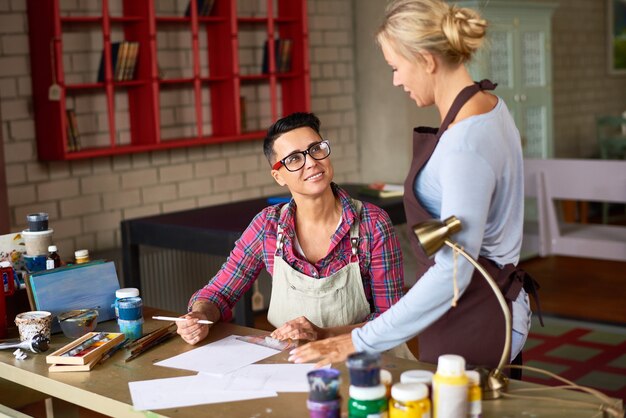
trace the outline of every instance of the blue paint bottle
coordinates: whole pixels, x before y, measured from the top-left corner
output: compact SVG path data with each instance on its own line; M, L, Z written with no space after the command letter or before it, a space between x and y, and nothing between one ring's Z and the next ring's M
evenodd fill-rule
M140 338L143 333L143 316L142 312L143 306L142 299L137 296L133 297L128 297L117 300L118 325L120 329L120 332L124 333L127 339L132 340Z

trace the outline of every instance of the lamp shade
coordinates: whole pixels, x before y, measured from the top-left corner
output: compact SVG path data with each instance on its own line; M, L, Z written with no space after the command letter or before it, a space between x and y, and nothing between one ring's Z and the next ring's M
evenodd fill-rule
M443 221L432 219L418 224L413 227L413 230L420 244L429 258L436 253L444 244L449 237L462 229L460 220L454 216L451 216Z

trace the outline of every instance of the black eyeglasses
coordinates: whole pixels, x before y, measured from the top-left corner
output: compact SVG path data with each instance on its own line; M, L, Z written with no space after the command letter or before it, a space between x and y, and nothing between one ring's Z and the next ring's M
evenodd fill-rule
M328 140L323 140L323 141L313 144L305 151L295 152L289 155L283 159L276 162L272 167L274 170L278 170L283 165L288 171L293 172L297 171L303 168L306 162L306 156L309 155L314 159L319 161L329 157L331 150Z

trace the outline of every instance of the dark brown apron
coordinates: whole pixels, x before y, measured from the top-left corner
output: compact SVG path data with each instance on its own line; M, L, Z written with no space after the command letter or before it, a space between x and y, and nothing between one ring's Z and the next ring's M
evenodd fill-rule
M487 282L476 269L468 287L459 300L456 307L452 307L439 319L419 334L419 360L436 364L440 354L456 354L464 357L468 365L478 366L497 367L504 347L505 331L504 317L497 299ZM405 181L404 205L411 244L417 256L418 265L417 280L435 263L426 256L412 230L413 226L432 217L418 200L414 190L415 179L430 158L440 138L466 102L479 91L495 89L495 85L487 79L463 89L455 99L440 128L418 127L413 130L413 158L410 171ZM516 299L522 287L527 288L534 296L536 283L523 271L510 264L500 268L493 262L480 256L478 262L495 278L507 301L510 312L512 301ZM452 288L452 277L449 284Z

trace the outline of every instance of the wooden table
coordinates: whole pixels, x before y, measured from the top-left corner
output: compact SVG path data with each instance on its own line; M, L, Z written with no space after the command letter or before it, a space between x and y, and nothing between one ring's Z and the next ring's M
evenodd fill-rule
M125 351L118 352L106 362L89 372L59 373L49 373L45 358L46 353L38 354L29 354L29 358L23 361L15 360L11 350L0 351L0 377L20 385L31 388L62 400L55 405L66 408L60 413L55 411L55 415L66 418L77 416L77 411L69 407L77 405L114 417L199 417L204 416L232 418L244 418L255 417L280 418L307 417L306 393L279 393L278 397L160 410L156 413L133 410L128 382L190 375L194 372L157 366L153 363L196 348L188 345L179 338L175 337L126 364L123 359L128 355ZM552 401L502 399L483 402L483 417L586 417L597 416L597 411L575 407L563 407ZM390 370L395 383L403 371L411 369L434 369L433 365L383 356L383 367ZM262 331L227 323L219 323L211 329L210 337L204 344L235 334L240 335L258 334ZM343 377L341 392L343 399L342 410L345 414L347 407L349 377L344 364L336 364ZM172 313L146 308L144 315L146 319L144 334L165 324L147 318L157 313L166 315ZM556 390L543 395L567 399L594 401L587 395ZM53 335L50 353L68 343L67 339L60 335ZM262 363L286 363L287 353L283 352L260 362ZM113 331L118 329L113 320L98 325L97 330ZM539 386L534 384L514 381L510 384L512 389Z
M267 197L259 198L147 217L121 221L123 264L123 287L142 288L139 258L141 245L222 256L228 256L234 245L256 214L269 205ZM355 198L370 202L384 209L389 215L394 225L406 222L403 205L402 196L382 199L358 194L361 184L346 184L340 186ZM238 325L253 326L254 322L251 304L251 291L249 291L236 306L234 320Z

